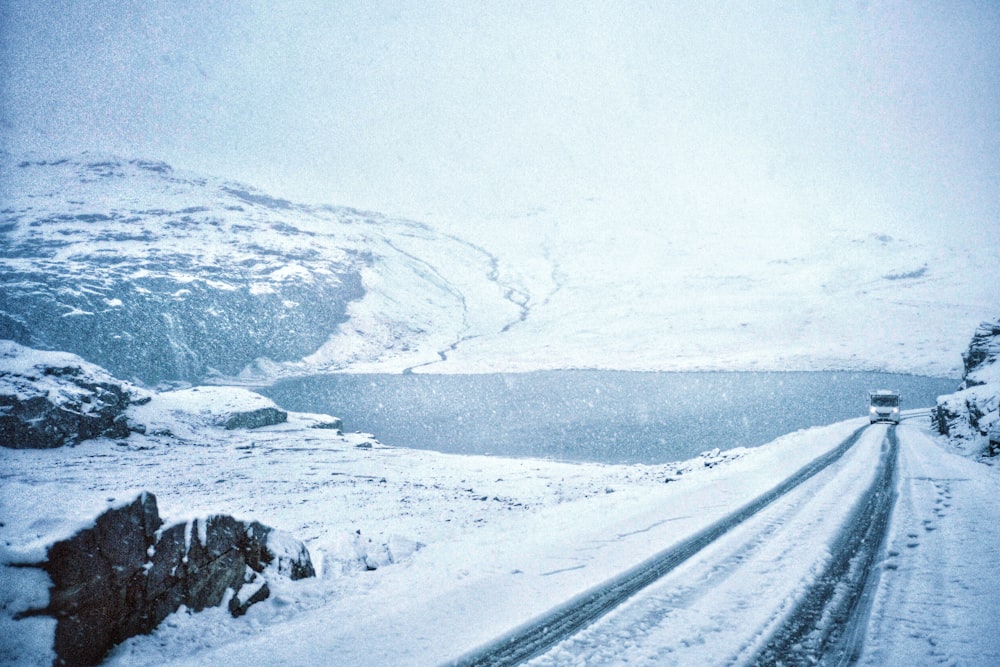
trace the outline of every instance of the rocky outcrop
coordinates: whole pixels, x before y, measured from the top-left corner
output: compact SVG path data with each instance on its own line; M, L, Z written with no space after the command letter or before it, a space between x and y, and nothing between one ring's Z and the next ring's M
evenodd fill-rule
M226 430L245 429L251 429L283 423L287 420L287 412L274 407L265 407L258 409L235 413L225 420L222 425Z
M1000 319L994 321L981 323L974 334L967 352L963 353L964 372L962 389L991 383L1000 382Z
M32 350L11 341L0 341L0 445L12 448L53 448L101 436L126 439L132 429L141 430L140 426L131 426L125 413L130 405L148 402L150 397L130 385L114 378L102 369L72 354Z
M310 428L317 429L333 430L338 431L343 430L343 422L340 418L332 417L325 415L320 415L318 420L314 423L310 425Z
M948 395L939 397L937 405L932 416L938 432L955 440L966 441L971 443L977 439L985 436L990 425L997 420L998 400L998 387L991 385L979 385Z
M134 410L132 414L154 431L177 426L176 415L184 414L184 420L197 428L219 428L227 430L253 429L285 423L289 415L271 400L257 393L241 387L201 386L157 393L151 403L143 408Z
M162 528L154 495L145 492L128 505L103 512L93 526L49 547L46 561L40 564L52 581L48 606L21 615L50 615L56 618L54 645L58 665L93 665L99 663L114 645L134 635L148 633L182 605L196 612L226 602L234 617L243 614L253 604L269 597L267 577L280 576L296 579L316 576L308 552L302 543L257 522L243 522L222 514Z
M963 354L964 370L963 381L956 393L939 397L937 405L931 414L936 429L943 435L948 436L957 447L973 455L987 454L991 456L996 454L995 448L989 446L988 434L1000 421L1000 319L982 323L976 330L967 352Z

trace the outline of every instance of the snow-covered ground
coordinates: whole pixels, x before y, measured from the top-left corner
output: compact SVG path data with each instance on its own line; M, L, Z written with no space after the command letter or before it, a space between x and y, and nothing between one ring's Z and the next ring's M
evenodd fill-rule
M813 459L833 449L867 420L855 420L793 433L760 448L713 452L679 464L626 466L452 455L388 447L365 435L309 428L324 418L291 413L288 423L248 432L212 428L210 416L190 413L191 392L174 401L163 397L137 409L154 428L123 441L95 440L74 447L42 451L0 450L0 544L5 560L29 560L45 543L92 519L98 507L128 500L139 488L155 492L166 523L218 512L261 521L305 540L317 565L318 578L275 584L271 598L234 620L224 608L172 614L152 635L129 639L111 654L106 665L224 665L236 652L244 665L385 664L436 664L456 658L717 521L769 489ZM926 430L924 417L901 425L898 495L871 618L866 664L928 664L940 657L953 664L997 664L1000 648L988 627L1000 609L1000 578L993 562L1000 540L998 470L956 456ZM676 654L673 664L720 661L746 645L815 577L857 490L871 478L885 426L872 427L843 459L698 556L657 586L662 591L687 591L688 607L674 610L666 626L645 628L627 623L624 639L595 651L569 643L538 659L540 664L617 663ZM768 538L749 560L789 590L772 599L761 581L752 582L742 604L730 605L702 580L731 542L756 535ZM53 621L34 618L19 621L16 646L7 621L4 660L16 665L38 665L41 648L24 639ZM629 611L625 607L587 631L595 632ZM8 610L25 602L5 585ZM809 529L780 531L774 525L795 521Z
M3 270L9 274L6 328L28 338L39 333L20 320L32 313L43 323L111 323L85 339L114 353L125 338L142 350L172 304L186 303L165 326L169 353L198 357L215 382L264 382L282 375L330 371L472 372L580 368L663 370L788 370L869 369L958 376L967 339L981 320L996 316L1000 245L897 228L884 221L831 220L829 225L785 226L669 224L605 204L587 202L464 232L344 209L300 206L233 183L173 172L165 164L84 158L62 162L34 162L4 175ZM288 423L250 431L220 429L219 414L251 399L221 387L159 395L131 412L148 430L123 440L100 439L53 451L0 450L0 555L7 563L37 559L48 544L93 520L101 508L128 501L142 489L155 493L167 524L218 512L264 523L306 541L320 573L316 579L274 583L271 597L236 620L223 608L173 615L151 635L127 640L106 660L108 665L225 664L238 650L241 664L435 664L456 658L726 517L841 442L863 422L852 421L790 434L759 448L713 452L683 463L626 466L453 455L391 447L368 436L313 428L323 416L291 414ZM539 664L647 661L684 664L746 659L818 573L855 497L873 473L884 427L873 427L843 459L673 573L656 587L673 606L667 626L629 621L656 593L614 613L582 635L537 658ZM986 625L1000 612L1000 581L992 560L1000 543L997 469L960 458L912 419L899 428L898 498L872 604L865 664L997 664L1000 652ZM311 289L324 282L338 300L332 319L300 319L314 345L284 349L280 363L250 354L224 372L208 364L193 342L239 352L247 308L266 322L327 308ZM0 617L0 661L20 666L46 662L52 619ZM0 606L11 612L41 605L40 590L2 581ZM709 574L736 562L735 587L715 589ZM230 310L218 313L190 296L193 285ZM198 316L209 335L184 331L185 318ZM153 278L170 286L157 300L147 297ZM57 315L36 311L41 291ZM304 331L278 327L299 345Z
M1000 617L1000 574L994 564L1000 547L997 517L1000 510L1000 477L997 469L955 454L926 432L902 428L897 504L887 546L888 552L869 627L865 653L860 665L909 665L932 664L979 665L1000 664L1000 636L989 628L993 620Z

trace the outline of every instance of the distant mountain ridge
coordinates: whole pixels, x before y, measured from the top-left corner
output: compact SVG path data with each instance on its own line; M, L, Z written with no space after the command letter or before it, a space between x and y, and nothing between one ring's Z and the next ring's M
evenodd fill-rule
M55 160L16 160L4 154L0 168L0 337L33 347L73 352L121 377L151 385L167 382L198 382L219 378L267 379L297 365L300 373L398 357L400 366L421 365L439 359L441 351L496 319L495 329L518 317L517 306L496 280L495 260L483 250L419 224L346 208L304 206L271 196L241 184L180 172L161 162L84 156ZM447 256L446 269L434 261Z

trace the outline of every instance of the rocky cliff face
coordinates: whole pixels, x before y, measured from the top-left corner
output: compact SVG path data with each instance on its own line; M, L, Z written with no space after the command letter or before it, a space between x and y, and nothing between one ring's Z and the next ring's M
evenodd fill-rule
M1000 319L982 323L977 329L963 358L964 368L963 382L956 393L940 397L932 415L933 422L940 433L949 437L960 449L974 455L986 454L993 455L997 454L989 444L988 433L996 428L1000 417Z
M963 361L965 370L963 388L995 383L1000 381L1000 319L994 321L984 322L978 327L971 341L967 352L963 354Z
M494 260L476 247L436 233L423 225L345 208L304 206L277 199L243 185L181 173L162 163L83 156L70 159L18 161L0 150L0 336L34 348L69 351L108 369L116 376L150 385L173 381L198 382L211 377L233 377L244 371L266 376L284 364L297 364L332 340L323 362L334 366L398 355L436 360L437 349L469 332L471 310L476 304L466 291L491 295L481 307L489 314L513 305L497 291ZM434 262L437 255L458 273L452 276Z
M363 295L358 269L371 259L340 245L330 236L306 232L292 224L292 205L240 188L177 175L169 166L148 161L85 160L19 163L8 168L18 194L0 214L0 336L35 347L72 351L120 376L152 383L168 380L196 381L213 373L234 375L259 356L280 361L300 358L318 348L345 318L347 304Z
M96 437L127 438L133 429L142 429L140 425L130 423L126 413L130 405L147 403L151 396L134 387L113 377L104 370L72 354L31 350L10 341L0 340L0 446L15 448L52 448Z
M233 616L244 614L248 607L269 597L267 578L279 576L297 579L316 576L306 546L257 522L246 523L221 514L163 528L154 496L145 492L129 504L106 511L96 519L94 525L48 547L46 561L37 565L47 572L52 582L48 606L21 615L52 615L57 621L53 640L57 664L71 666L97 665L112 647L131 636L150 632L166 617L183 605L196 612L226 601Z

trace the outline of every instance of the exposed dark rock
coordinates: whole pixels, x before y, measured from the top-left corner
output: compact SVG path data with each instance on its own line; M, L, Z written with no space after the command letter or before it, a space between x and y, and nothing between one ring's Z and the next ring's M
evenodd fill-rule
M251 606L268 598L270 594L270 590L267 581L252 571L248 569L244 586L230 599L229 606L229 610L233 617L238 617L244 615Z
M182 605L194 611L220 605L232 590L228 608L235 617L244 614L251 605L268 598L267 576L283 576L294 579L316 576L307 550L302 543L257 522L245 523L223 514L163 528L153 494L143 493L132 504L109 510L97 518L95 525L51 546L42 566L52 579L49 607L31 613L49 614L57 619L54 647L59 665L96 665L114 645L134 635L148 633Z
M932 418L939 433L960 440L969 440L986 434L988 426L996 420L997 402L997 388L987 385L977 385L977 386L949 395L939 397L937 405L932 414Z
M975 455L984 453L990 456L996 455L997 449L988 441L988 433L1000 424L1000 319L982 323L977 329L963 358L965 369L962 383L956 393L939 397L937 404L932 413L932 420L939 433L949 437L956 446Z
M265 407L258 409L245 412L241 412L231 415L223 424L224 428L228 430L241 429L251 429L283 423L287 421L287 412L274 407Z
M32 350L11 341L0 341L0 445L12 448L53 448L97 437L127 438L132 430L140 428L129 423L125 413L130 404L147 402L150 398L133 387L114 378L103 370L73 355Z
M982 370L997 363L1000 356L1000 319L992 322L985 322L981 323L974 334L967 351L963 354L964 372L962 389L979 385L986 384L986 380L980 377Z
M318 429L341 430L343 429L343 421L339 418L333 417L329 417L323 420L310 426L310 428Z
M47 271L34 274L6 270L0 264L0 312L11 314L0 320L0 336L34 347L48 347L70 351L95 362L121 377L136 378L149 385L176 380L195 382L216 374L234 376L259 356L282 361L298 359L316 350L343 321L347 302L363 295L359 277L350 271L320 273L316 280L278 282L271 292L258 293L245 268L233 267L231 272L216 274L208 267L190 267L187 257L152 255L142 268L115 256L81 258L101 284L84 291L71 289L81 276ZM197 273L197 278L186 282L168 275L172 266ZM139 270L149 271L149 264L165 276L130 277ZM71 318L62 317L69 309L80 314ZM142 243L155 246L157 239L150 238ZM273 257L270 263L295 259ZM109 237L107 244L122 243ZM260 282L268 281L268 276L258 276Z
M881 276L886 280L894 281L899 280L907 280L920 278L925 276L928 271L928 267L926 265L918 269L912 271L888 274Z
M61 664L72 665L90 665L99 662L111 646L132 635L148 631L155 626L148 614L137 613L137 592L144 577L143 566L147 559L147 550L155 540L155 532L162 524L156 509L155 497L144 495L127 506L106 512L99 517L92 529L83 530L71 539L56 543L49 548L44 568L52 580L49 606L46 612L56 617L55 650Z

